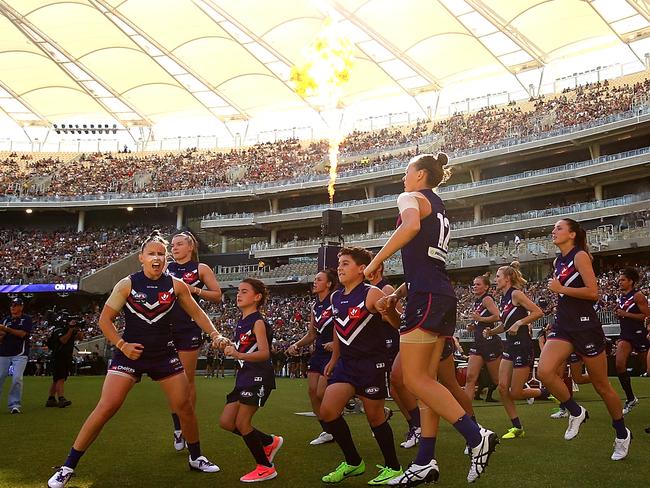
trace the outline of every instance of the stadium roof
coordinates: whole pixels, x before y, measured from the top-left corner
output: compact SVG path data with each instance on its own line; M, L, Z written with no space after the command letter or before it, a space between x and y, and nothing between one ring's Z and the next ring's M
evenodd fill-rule
M650 36L650 2L643 0L151 0L0 0L0 108L20 125L47 124L73 116L109 116L126 125L150 125L168 114L211 115L222 120L244 120L265 112L311 107L292 90L289 82L290 66L304 64L304 48L321 28L327 15L339 23L354 44L356 60L342 100L347 104L370 97L431 92L462 81L502 75L517 76L558 59L619 45L629 49L642 64L645 51L634 45Z

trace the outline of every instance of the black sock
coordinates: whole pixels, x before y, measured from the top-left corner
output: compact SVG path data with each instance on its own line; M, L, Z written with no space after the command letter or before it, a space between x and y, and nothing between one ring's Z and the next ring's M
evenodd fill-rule
M635 397L631 385L631 380L628 372L627 371L618 374L618 378L621 385L626 395L627 401L632 401Z
M258 434L254 429L251 432L245 435L241 435L243 439L258 465L262 465L267 467L271 467L272 465L269 461L263 449L263 446Z
M263 446L267 446L273 443L273 438L272 436L253 428L253 432L254 430L258 435ZM243 437L240 431L236 428L231 432L234 434Z
M394 442L393 432L388 422L385 422L376 427L371 427L384 458L385 462L385 466L392 468L390 469L399 470L400 468L400 464L397 458Z
M64 464L64 466L66 466L72 469L76 469L78 463L80 459L83 455L85 451L79 451L73 448L71 448L70 452Z
M324 432L327 432L327 428L326 423L321 420L319 420L319 422Z
M419 407L417 407L413 409L408 411L409 414L411 418L409 422L409 426L412 428L417 428L421 426L420 416L420 412Z
M343 417L341 416L330 422L325 422L326 427L326 431L333 435L335 440L341 449L348 464L354 466L358 466L362 460L355 446L348 426Z
M173 413L171 415L173 421L174 429L180 432L181 428L180 420L177 414Z
M270 435L258 430L254 428L253 430L257 433L259 438L262 443L263 446L267 446L273 443L273 437Z
M187 443L187 447L190 454L190 458L194 461L195 460L202 455L201 454L200 442L198 441L194 443Z

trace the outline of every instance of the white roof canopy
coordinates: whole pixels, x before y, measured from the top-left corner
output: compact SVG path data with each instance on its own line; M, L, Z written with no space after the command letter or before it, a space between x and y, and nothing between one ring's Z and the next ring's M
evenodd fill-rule
M644 0L268 0L0 0L0 109L20 125L47 124L73 116L108 116L128 126L150 125L166 115L211 116L221 120L246 120L269 111L316 108L293 91L289 81L290 67L304 63L303 48L316 36L328 15L341 25L355 46L356 60L343 94L344 105L379 96L412 95L439 90L460 81L492 76L519 76L561 58L623 44L642 63L644 54L634 44L650 36L650 4Z

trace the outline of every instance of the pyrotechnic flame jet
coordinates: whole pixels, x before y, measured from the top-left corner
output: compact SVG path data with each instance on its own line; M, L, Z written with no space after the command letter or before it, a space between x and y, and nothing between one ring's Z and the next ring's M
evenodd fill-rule
M312 43L305 47L303 54L307 60L304 65L292 67L291 78L296 91L301 97L310 99L314 104L323 106L325 110L334 113L341 98L343 85L349 81L351 69L353 65L353 45L338 25L328 18ZM329 134L329 161L330 165L328 191L330 204L333 204L337 171L339 147L342 138L338 124L334 123L334 117L325 117Z

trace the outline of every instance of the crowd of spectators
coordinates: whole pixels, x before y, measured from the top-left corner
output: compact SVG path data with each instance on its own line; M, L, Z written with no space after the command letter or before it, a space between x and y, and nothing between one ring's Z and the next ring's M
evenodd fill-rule
M99 229L88 229L81 233L68 229L50 230L18 229L0 229L0 284L14 284L40 282L75 282L80 278L120 259L137 250L141 241L153 228L128 225L123 227L107 227ZM169 228L162 231L171 233L173 229Z
M86 154L65 162L50 158L35 160L30 156L11 155L0 162L0 194L12 196L29 195L65 196L118 193L176 191L268 182L328 172L328 141L301 142L295 138L226 151L200 151L193 149L178 153L118 156L111 153ZM342 169L367 166L382 160L386 150L402 145L405 151L396 156L406 158L421 144L425 146L435 138L440 149L451 152L475 149L504 140L580 124L629 110L640 100L647 100L650 93L650 79L633 84L613 85L607 81L579 87L554 96L541 96L526 103L486 108L470 114L456 114L439 122L419 121L412 127L390 128L367 132L354 131L341 141Z

